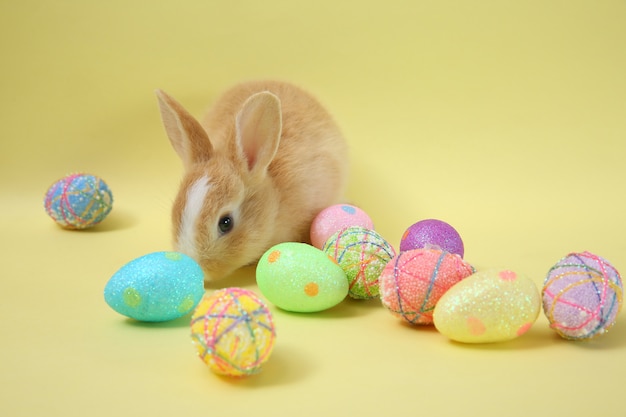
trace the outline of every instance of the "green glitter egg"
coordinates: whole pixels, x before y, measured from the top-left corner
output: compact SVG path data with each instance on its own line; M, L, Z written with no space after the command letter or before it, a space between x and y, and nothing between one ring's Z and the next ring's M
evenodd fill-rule
M352 226L342 229L331 236L325 244L323 249L325 253L334 259L346 274L349 284L349 295L356 299L371 299L379 296L379 277L386 265L395 255L395 251L391 245L375 231L359 226Z
M199 302L204 294L204 275L199 265L191 258L181 253L175 252L155 252L135 259L121 267L110 279L103 290L106 303L113 309L123 315L140 321L153 322L169 321L183 316L192 311Z
M344 271L329 257L322 251L310 245L302 243L286 242L277 245L271 248L261 257L256 270L256 278L258 286L261 292L267 299L278 307L288 311L297 312L315 312L328 309L338 304L348 295L348 284Z

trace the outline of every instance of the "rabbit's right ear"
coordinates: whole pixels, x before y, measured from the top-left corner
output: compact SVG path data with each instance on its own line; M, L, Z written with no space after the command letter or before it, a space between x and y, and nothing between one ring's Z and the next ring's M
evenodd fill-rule
M205 161L210 159L213 149L207 133L197 120L182 107L178 102L161 90L156 90L161 116L165 130L173 147L183 162L185 166L189 166L196 162Z

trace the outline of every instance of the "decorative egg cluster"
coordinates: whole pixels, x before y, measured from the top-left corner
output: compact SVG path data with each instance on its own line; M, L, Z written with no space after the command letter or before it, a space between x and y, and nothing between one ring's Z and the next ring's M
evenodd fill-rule
M364 211L352 205L336 205L323 210L312 223L311 240L315 246L291 243L278 245L268 250L257 265L257 281L260 291L268 300L284 310L300 312L320 311L338 305L347 295L355 299L380 298L382 304L393 315L411 325L433 325L442 334L455 341L467 343L490 343L507 341L525 334L537 320L542 303L552 327L565 338L579 340L603 333L613 325L622 304L622 284L618 272L606 261L592 254L574 255L578 261L563 261L551 269L541 295L533 280L513 270L477 270L464 259L465 247L460 235L449 223L435 219L426 219L411 225L402 236L398 254L380 234L373 230L373 223Z
M409 325L433 325L442 334L455 341L467 343L490 343L510 340L525 334L534 324L542 307L551 327L562 337L569 340L586 340L606 333L614 324L623 304L623 287L620 274L607 260L588 252L568 254L548 271L541 294L531 279L511 270L477 270L464 259L464 244L458 232L448 223L434 219L421 220L407 228L401 238L399 253L375 230L371 219L361 208L344 204L325 208L312 222L310 233L312 245L293 242L280 243L267 250L258 262L256 274L257 286L265 298L282 310L300 313L319 312L336 306L348 297L358 300L378 299L391 314ZM192 258L177 252L155 252L140 257L122 266L108 281L104 290L105 301L116 312L138 321L157 322L173 320L191 313L191 338L199 357L214 373L232 377L242 377L258 373L272 354L276 337L274 320L268 306L253 291L234 287L205 293L203 271ZM62 227L72 229L92 227L102 221L111 210L113 198L108 186L100 178L86 174L72 174L54 183L45 195L45 211Z
M101 222L112 211L113 197L108 185L100 178L91 174L78 173L65 176L50 186L45 195L44 206L47 213L57 224L66 229L84 229L92 227Z
M262 294L271 302L284 310L296 312L317 312L333 307L349 296L356 299L378 298L379 294L378 280L381 271L394 255L395 251L390 244L371 228L373 224L370 218L363 210L351 205L336 205L327 208L319 213L312 223L310 234L313 245L291 242L279 244L267 250L258 263L256 273L257 283Z

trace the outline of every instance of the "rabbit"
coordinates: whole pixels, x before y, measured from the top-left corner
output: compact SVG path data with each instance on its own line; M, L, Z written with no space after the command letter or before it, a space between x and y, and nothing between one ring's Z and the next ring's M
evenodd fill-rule
M206 282L222 279L243 266L254 264L273 245L286 241L310 242L310 226L315 216L324 208L342 201L347 183L348 161L347 143L334 120L315 98L292 84L276 81L252 81L235 86L222 95L199 122L176 101L160 89L156 91L162 121L172 146L182 161L185 172L172 209L173 238L175 250L191 257L203 268Z

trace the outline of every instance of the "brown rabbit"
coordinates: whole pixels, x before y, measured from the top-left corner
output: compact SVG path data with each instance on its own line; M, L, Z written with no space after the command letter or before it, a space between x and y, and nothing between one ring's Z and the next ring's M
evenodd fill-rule
M177 250L194 258L203 267L206 281L222 278L238 268L256 262L269 247L284 241L309 241L310 224L317 213L327 206L339 203L343 196L348 168L347 145L329 113L311 96L295 86L280 82L251 82L236 86L225 93L213 106L200 123L177 102L160 90L156 92L165 129L173 147L182 160L186 171L173 206L172 214L174 245Z

